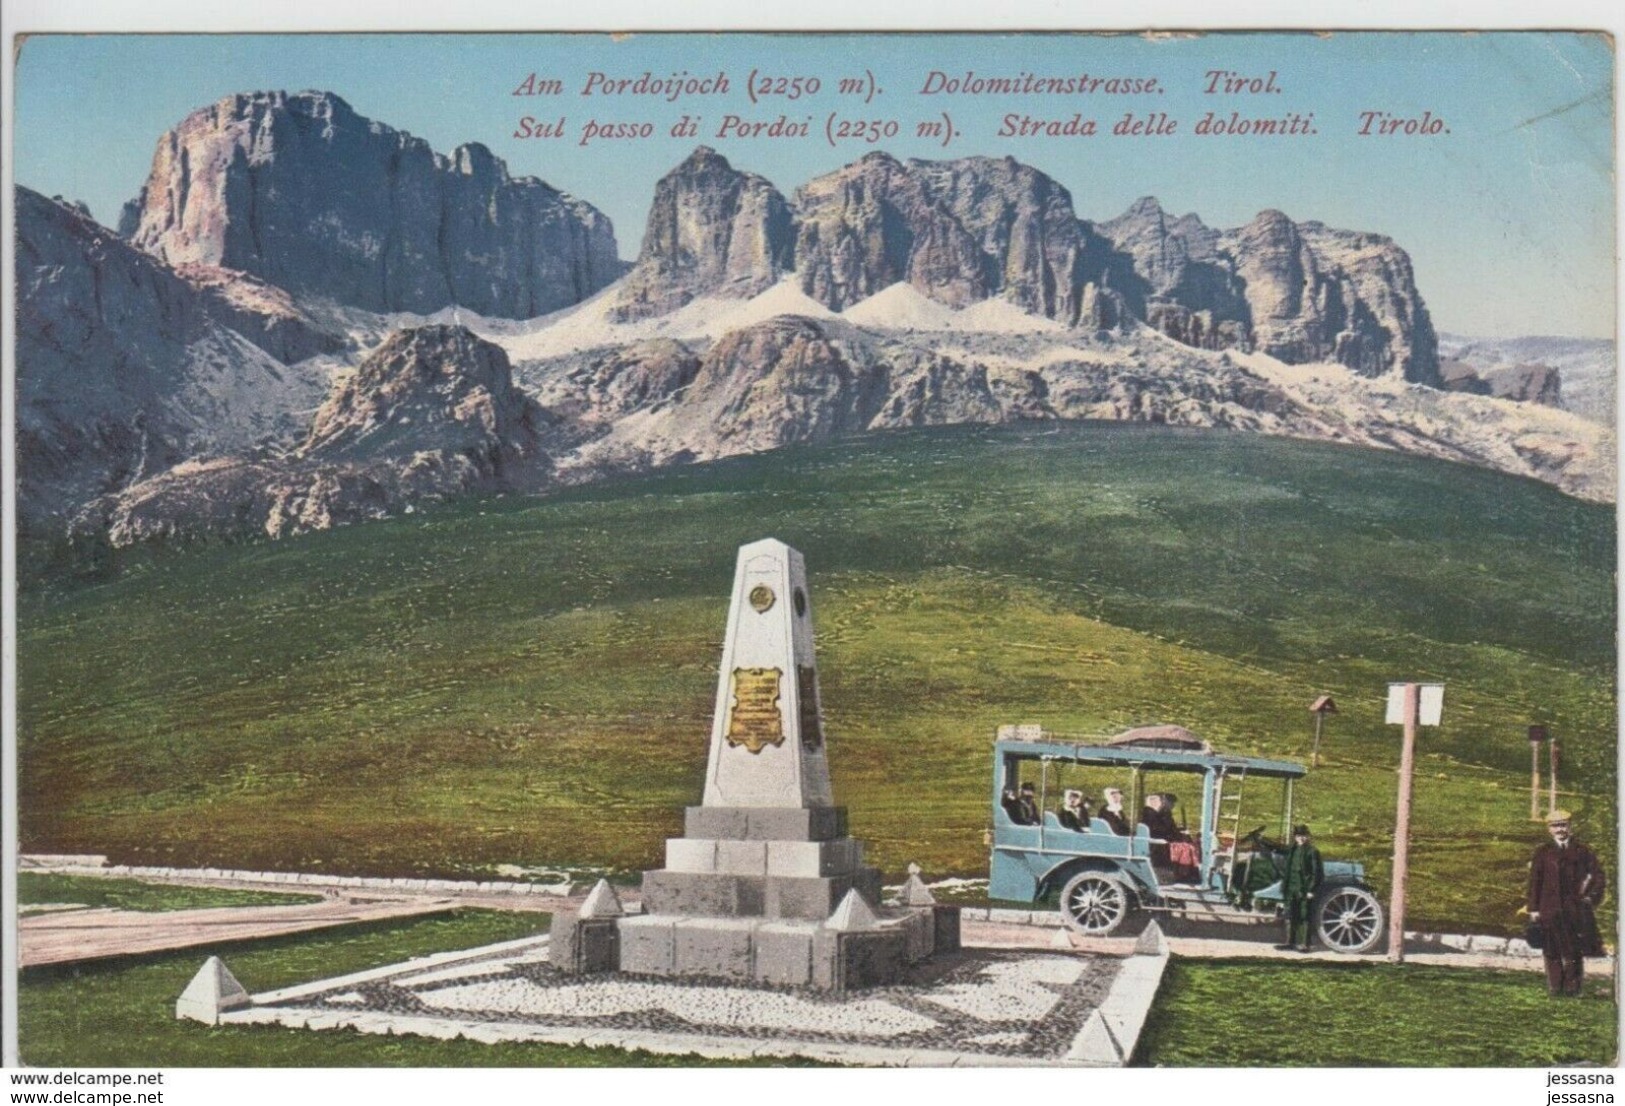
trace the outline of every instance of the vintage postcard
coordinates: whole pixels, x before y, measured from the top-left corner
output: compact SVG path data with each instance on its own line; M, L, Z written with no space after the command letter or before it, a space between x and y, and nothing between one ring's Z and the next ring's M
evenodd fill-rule
M10 499L15 629L14 1059L28 1069L837 1065L1003 1068L1588 1068L1528 1094L1607 1093L1619 1044L1615 42L1586 31L31 34L13 41Z

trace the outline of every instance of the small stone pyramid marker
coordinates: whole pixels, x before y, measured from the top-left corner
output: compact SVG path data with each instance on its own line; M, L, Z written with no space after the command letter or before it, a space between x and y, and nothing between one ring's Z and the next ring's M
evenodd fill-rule
M251 997L218 956L210 956L176 1002L176 1018L199 1021L211 1025L218 1025L220 1013L251 1005Z
M1157 921L1153 920L1148 923L1136 942L1133 955L1169 956L1169 948L1163 931Z
M1090 1014L1084 1026L1075 1039L1067 1055L1067 1059L1097 1066L1121 1066L1124 1062L1123 1052L1100 1010L1095 1008Z
M1052 948L1068 950L1072 950L1073 946L1069 933L1064 927L1056 929L1049 943Z
M909 876L902 888L900 895L901 904L905 906L920 907L935 905L936 901L934 896L920 877L921 870L918 864L912 862L908 867Z
M878 924L878 918L863 897L855 890L849 890L824 925L829 929L844 932L875 928Z
M625 915L625 911L615 892L606 879L601 878L586 898L578 912L578 917L588 919L621 917Z

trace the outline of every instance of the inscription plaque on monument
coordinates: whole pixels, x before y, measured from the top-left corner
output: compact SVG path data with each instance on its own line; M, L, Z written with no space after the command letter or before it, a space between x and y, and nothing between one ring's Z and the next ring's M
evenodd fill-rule
M822 744L822 736L815 671L811 666L801 666L797 668L801 734L803 745L810 749L816 748ZM804 607L804 603L798 592L798 600Z
M779 669L750 668L733 670L733 692L726 738L730 745L742 745L752 753L760 753L764 747L781 745L784 740L784 726L779 704L779 689L782 673Z

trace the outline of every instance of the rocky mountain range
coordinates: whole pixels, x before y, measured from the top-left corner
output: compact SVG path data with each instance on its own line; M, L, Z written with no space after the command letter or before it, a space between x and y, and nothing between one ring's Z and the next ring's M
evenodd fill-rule
M521 360L517 378L550 412L572 412L547 438L557 480L571 482L887 429L956 423L1088 418L1228 429L1399 450L1543 479L1583 498L1611 500L1616 446L1607 428L1550 407L1420 386L1391 377L1368 379L1335 362L1292 367L1265 353L1190 348L1144 326L1124 335L1085 334L992 300L955 312L901 282L839 315L804 296L791 278L728 313L725 299L701 300L656 335L650 322L617 327L605 305L593 302L535 329L490 334ZM608 412L592 399L594 388L639 399ZM619 330L623 342L602 341Z
M902 162L881 151L803 185L788 203L766 180L733 170L716 152L703 147L659 182L640 260L619 298L621 318L643 317L680 307L698 295L753 296L788 271L808 297L838 313L901 281L947 307L962 308L993 297L1070 326L1113 331L1136 319L1194 348L1260 350L1291 363L1334 360L1365 376L1389 375L1437 386L1437 339L1404 251L1387 238L1294 221L1267 210L1246 226L1229 231L1209 229L1194 214L1172 219L1149 197L1119 217L1098 224L1077 218L1068 191L1042 172L1006 157ZM681 290L679 295L651 296L650 287Z
M1616 425L1617 360L1615 344L1609 340L1538 336L1511 338L1484 338L1455 335L1440 335L1441 369L1447 387L1538 402L1559 407L1610 426Z
M441 156L422 140L360 116L341 97L325 92L235 94L193 113L159 139L147 182L123 211L118 231L134 245L171 264L201 263L243 271L298 296L318 296L379 312L430 312L453 303L490 315L527 319L578 302L621 275L613 227L600 211L532 177L510 177L505 164L482 145L472 142Z
M287 294L245 276L195 265L177 270L138 250L73 207L19 186L16 190L16 307L18 511L21 522L49 527L97 496L154 475L194 456L238 449L294 431L293 413L314 405L325 389L325 376L312 362L347 345L344 336L323 329L300 310Z
M277 538L386 515L426 499L546 485L548 464L538 445L547 416L535 402L515 387L505 351L460 327L430 326L398 330L341 380L315 414L301 443L287 453L220 457L180 464L91 501L72 521L80 536L106 535L116 546L150 539L264 535Z
M117 543L226 533L283 536L408 509L425 500L474 492L534 490L655 467L905 426L1032 419L1108 418L1212 426L1396 448L1537 477L1589 499L1613 497L1612 429L1532 402L1553 399L1545 384L1493 396L1455 371L1441 378L1437 340L1404 251L1389 239L1264 212L1244 227L1220 231L1145 198L1111 221L1081 220L1065 187L1011 158L904 162L878 151L786 194L703 146L659 181L637 262L623 275L610 222L590 206L507 168L477 144L441 156L414 137L360 117L332 93L249 93L195 112L160 139L150 175L114 235L71 204L17 189L19 523L27 534L73 533Z

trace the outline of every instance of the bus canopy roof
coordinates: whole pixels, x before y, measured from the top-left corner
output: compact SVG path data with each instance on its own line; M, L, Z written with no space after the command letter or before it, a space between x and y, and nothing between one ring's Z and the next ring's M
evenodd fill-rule
M1244 769L1249 775L1293 779L1305 776L1308 769L1299 762L1219 753L1204 744L1197 748L1170 748L1168 742L1152 740L1138 744L1132 737L1134 731L1113 739L1071 740L1069 736L1048 733L1031 726L1001 727L995 745L996 755L1033 759L1049 759L1081 764L1116 765L1170 770L1203 771L1218 767Z

